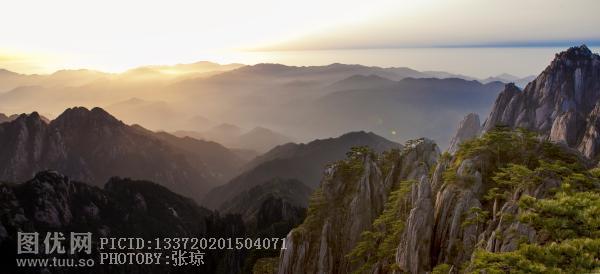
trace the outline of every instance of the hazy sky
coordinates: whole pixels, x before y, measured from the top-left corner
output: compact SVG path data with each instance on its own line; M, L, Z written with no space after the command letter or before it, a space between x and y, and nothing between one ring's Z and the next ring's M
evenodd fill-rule
M61 68L78 68L82 67L111 71L120 71L137 65L186 63L202 60L246 63L269 61L269 54L263 51L395 48L401 47L522 46L560 46L585 43L596 45L600 44L600 18L597 14L600 9L600 0L452 0L308 0L298 1L268 0L170 1L96 0L62 0L44 1L20 0L1 3L0 20L0 67L24 73L45 73ZM245 53L261 51L262 59L247 58Z

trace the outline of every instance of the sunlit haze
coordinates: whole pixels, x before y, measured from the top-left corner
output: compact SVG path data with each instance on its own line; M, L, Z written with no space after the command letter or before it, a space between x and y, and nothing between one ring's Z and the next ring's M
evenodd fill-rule
M270 0L248 1L114 1L39 1L23 0L5 4L0 19L0 68L26 73L46 73L65 68L87 68L113 72L122 71L139 65L188 63L205 60L222 63L241 63L278 62L295 65L327 64L334 62L387 66L408 66L420 69L443 69L454 72L486 75L497 72L508 72L525 75L536 73L551 56L541 55L518 70L508 71L506 66L496 66L494 70L487 71L468 63L463 68L454 62L452 66L442 58L439 63L415 58L428 53L417 54L403 53L411 58L383 58L375 50L405 48L474 47L529 47L533 46L554 47L585 43L594 47L600 40L597 30L600 19L595 13L600 9L600 2L591 0L567 1L490 1L384 0L364 1L344 0L322 1L280 1ZM361 50L361 53L339 51L344 49ZM509 60L492 55L485 58ZM569 5L568 12L564 12L565 5ZM289 55L291 50L297 58Z

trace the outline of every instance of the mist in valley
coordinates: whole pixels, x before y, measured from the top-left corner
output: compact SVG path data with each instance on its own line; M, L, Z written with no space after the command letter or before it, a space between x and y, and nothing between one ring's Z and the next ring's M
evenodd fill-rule
M399 142L418 137L427 136L437 141L442 147L446 146L456 125L466 112L486 113L505 82L516 79L475 80L471 77L438 72L422 72L406 68L387 68L339 64L300 67L275 64L260 64L249 66L238 64L223 65L207 62L169 66L145 66L118 73L107 73L89 70L63 70L47 75L28 75L5 71L0 74L0 112L9 115L36 111L51 120L72 106L101 107L127 124L137 124L154 131L165 131L177 135L218 142L230 148L249 149L261 154L275 146L289 142L306 142L319 138L335 137L348 132L361 130L373 132L388 139Z

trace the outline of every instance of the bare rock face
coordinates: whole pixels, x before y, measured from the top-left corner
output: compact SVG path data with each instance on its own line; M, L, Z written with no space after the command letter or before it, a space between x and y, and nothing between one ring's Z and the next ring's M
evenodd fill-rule
M571 147L576 148L590 158L596 157L600 151L596 148L599 141L596 123L600 99L600 56L591 52L586 46L582 45L557 54L549 66L533 81L522 91L513 84L508 84L498 97L484 126L484 131L488 131L498 125L503 125L515 128L520 127L538 132L543 137L552 141L563 142Z
M399 156L399 160L395 162L387 174L382 174L382 170L376 161L367 156L362 159L362 172L359 178L346 178L342 166L336 165L326 170L320 189L316 191L320 197L319 208L313 211L309 210L309 214L303 224L289 233L286 240L287 249L280 254L279 273L351 273L355 268L346 256L354 247L360 238L362 232L370 228L373 222L381 213L393 184L400 180L422 180L418 187L414 187L411 195L416 197L411 203L416 206L423 205L412 213L414 221L412 233L420 233L420 227L432 227L432 210L427 209L427 203L431 207L431 192L427 175L429 170L436 162L439 157L439 150L433 141L422 139L416 141L408 142ZM423 219L420 211L431 211L430 218ZM420 242L406 243L415 249ZM418 255L411 259L419 263ZM424 252L427 247L422 247Z
M427 177L423 176L418 184L417 197L407 220L407 227L403 236L403 240L397 250L396 260L401 269L410 271L410 273L421 273L425 271L430 270L431 266L431 242L434 224L434 212L431 187Z
M345 181L341 173L334 169L328 171L322 183L322 193L323 203L328 204L336 200L341 204L327 206L328 216L309 216L317 220L306 221L303 225L289 233L286 240L287 250L283 251L280 257L279 273L344 273L349 266L344 256L353 246L359 238L361 232L368 227L382 209L385 192L385 186L381 172L374 162L367 158L363 165L364 171L359 180ZM346 195L354 189L358 192L353 195Z
M442 263L446 263L454 265L459 265L470 257L475 247L477 240L478 229L476 225L463 225L463 221L472 215L470 209L476 207L481 207L480 197L482 193L482 179L481 174L473 164L479 161L476 159L466 159L461 162L457 172L457 182L452 184L445 184L437 182L431 184L443 184L437 195L435 202L435 206L433 235L431 249L431 260L434 265Z
M580 143L577 148L580 151L585 155L589 157L592 155L597 155L600 151L599 142L600 144L600 102L598 102L592 111L586 119L586 127L585 132Z
M456 135L452 139L448 151L449 153L454 154L462 142L469 140L476 137L480 134L481 129L481 125L479 117L476 113L467 114L459 124L458 129Z

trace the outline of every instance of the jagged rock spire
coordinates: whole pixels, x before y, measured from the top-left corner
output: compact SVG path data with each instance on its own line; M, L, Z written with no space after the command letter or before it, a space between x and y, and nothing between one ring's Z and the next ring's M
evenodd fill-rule
M456 134L452 139L449 147L448 152L452 154L455 153L461 143L476 137L480 134L481 126L479 116L475 113L470 113L463 118L463 119L459 124Z
M556 54L554 59L546 69L533 81L528 84L522 92L516 86L508 84L498 97L484 125L484 131L488 131L498 125L505 125L514 128L520 127L535 131L548 140L565 143L570 146L578 149L588 157L595 157L600 152L597 145L600 141L596 125L596 118L594 109L600 100L600 56L591 52L584 44Z

